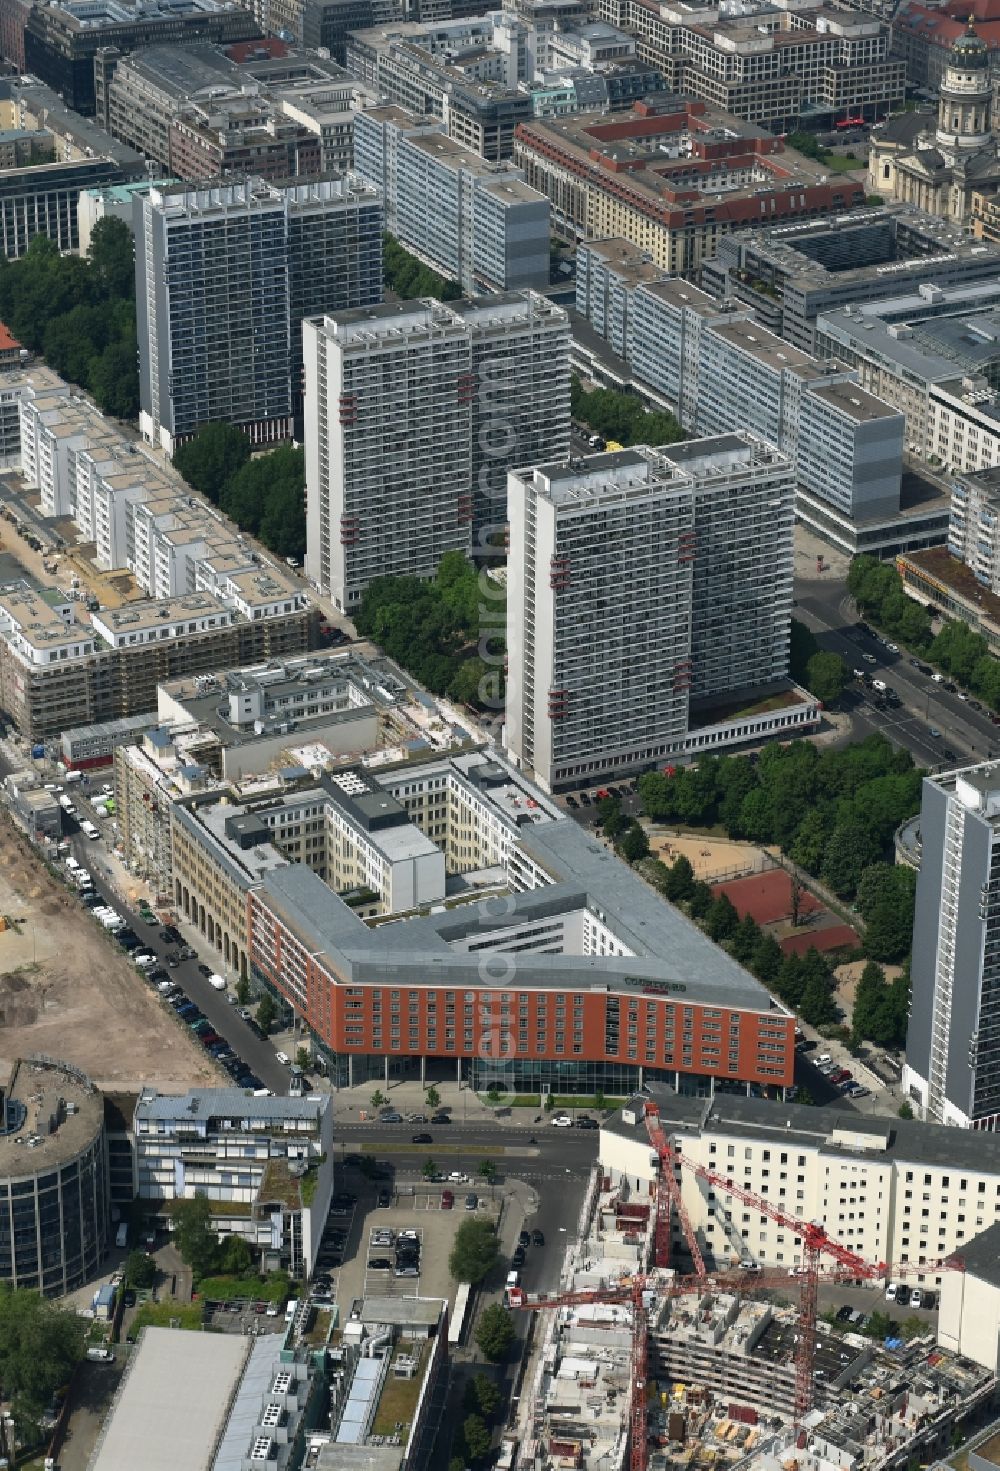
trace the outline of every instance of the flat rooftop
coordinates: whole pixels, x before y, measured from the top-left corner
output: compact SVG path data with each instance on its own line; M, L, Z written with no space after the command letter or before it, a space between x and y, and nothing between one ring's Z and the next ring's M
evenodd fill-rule
M659 1105L663 1127L668 1134L675 1134L682 1154L684 1134L717 1133L739 1140L773 1142L785 1148L795 1144L811 1146L838 1157L895 1161L1000 1173L1000 1136L955 1129L948 1126L894 1118L862 1116L852 1109L839 1110L835 1103L818 1110L806 1106L720 1094L712 1101L681 1097L655 1083L644 1090ZM626 1123L622 1115L631 1106L638 1110L641 1094L602 1125L603 1131L647 1143L647 1129L637 1110L635 1124Z
M68 1162L84 1151L100 1131L104 1118L103 1098L85 1075L69 1065L21 1059L15 1063L4 1095L4 1132L0 1137L0 1178L30 1177Z
M145 1328L122 1380L87 1471L204 1471L210 1471L216 1443L225 1426L232 1396L241 1376L253 1341L234 1334L188 1332L157 1327Z

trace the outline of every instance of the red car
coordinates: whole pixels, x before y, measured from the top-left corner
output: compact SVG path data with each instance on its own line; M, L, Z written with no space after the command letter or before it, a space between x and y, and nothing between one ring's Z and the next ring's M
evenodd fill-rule
M841 1068L829 1075L829 1082L837 1086L851 1077L850 1072L846 1069Z
M441 1210L448 1210L452 1209L454 1205L454 1193L450 1190L443 1190L441 1197Z

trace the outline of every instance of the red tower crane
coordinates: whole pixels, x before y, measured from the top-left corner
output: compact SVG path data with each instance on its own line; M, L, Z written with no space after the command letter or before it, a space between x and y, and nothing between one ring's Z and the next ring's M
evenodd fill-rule
M654 1260L657 1267L669 1266L671 1228L670 1215L671 1205L677 1213L697 1277L704 1277L706 1273L704 1258L683 1199L680 1185L674 1173L674 1164L677 1156L671 1147L660 1121L659 1108L653 1101L646 1101L644 1108L644 1116L650 1142L658 1157L658 1172L656 1186L654 1227Z

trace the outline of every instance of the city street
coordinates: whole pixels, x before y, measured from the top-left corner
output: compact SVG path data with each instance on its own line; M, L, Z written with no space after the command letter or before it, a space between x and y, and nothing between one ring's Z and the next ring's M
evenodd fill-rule
M1000 747L1000 730L991 723L988 713L974 711L968 704L913 666L907 653L892 654L877 638L867 635L856 626L860 618L843 583L832 578L828 581L812 580L806 593L799 597L792 614L815 633L822 648L841 654L851 670L863 669L895 690L903 704L895 710L876 710L857 684L843 697L842 707L850 713L853 739L880 730L895 743L908 749L919 764L932 767L985 758ZM932 728L940 732L940 736L931 735ZM954 751L954 759L945 754Z
M239 1014L238 1008L227 1000L228 993L216 991L198 970L199 960L189 960L169 969L170 977L201 1010L218 1033L225 1038L268 1088L281 1096L288 1092L289 1069L278 1062L273 1045L255 1034ZM155 954L160 964L166 969L166 952L173 948L160 939L161 924L149 925L111 884L104 842L89 840L73 821L64 818L64 835L78 861L91 873L95 889L106 903L118 912L140 938L143 948ZM76 787L73 800L83 807L86 796ZM219 1087L229 1086L229 1079L219 1070ZM137 974L135 983L140 986L147 983ZM212 963L212 957L206 954L207 963Z

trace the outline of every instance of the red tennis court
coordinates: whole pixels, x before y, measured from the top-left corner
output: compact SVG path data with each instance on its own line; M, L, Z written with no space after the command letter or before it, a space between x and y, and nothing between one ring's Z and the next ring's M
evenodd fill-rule
M776 868L763 873L752 875L713 886L713 895L726 894L742 919L748 912L760 926L792 919L791 877L784 869ZM799 910L800 917L820 911L823 907L813 895L803 888L800 893Z

